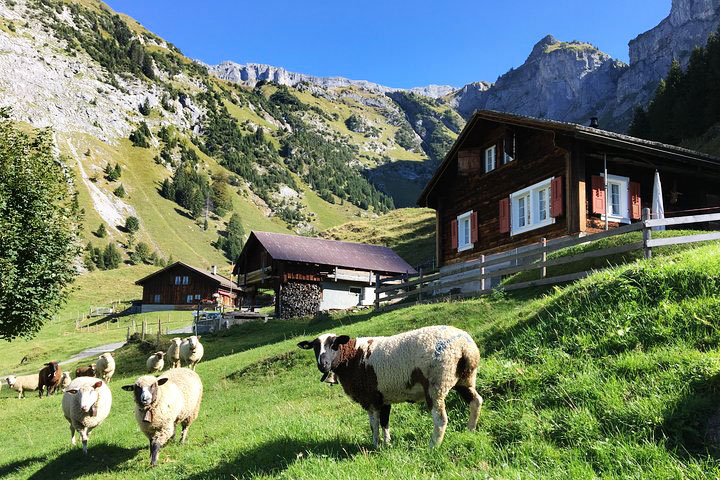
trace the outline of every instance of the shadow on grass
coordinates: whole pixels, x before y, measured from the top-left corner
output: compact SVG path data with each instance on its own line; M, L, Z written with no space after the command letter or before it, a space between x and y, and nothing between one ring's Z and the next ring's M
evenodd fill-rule
M43 457L32 457L21 460L5 464L0 465L0 478L4 478L9 475L15 473L36 462L41 462L46 459Z
M235 478L242 479L257 476L276 474L285 470L296 461L306 457L327 457L337 460L344 460L349 459L360 452L360 446L339 440L334 440L318 442L294 438L282 438L263 443L242 452L233 459L223 463L212 469L185 478L193 480L199 480L209 478Z
M126 448L102 443L94 445L90 442L87 457L83 455L82 448L75 447L47 462L43 467L28 478L31 480L72 479L95 473L103 472L115 469L123 463L134 457L140 449L136 448ZM30 459L26 462L38 460ZM0 467L1 474L4 467Z

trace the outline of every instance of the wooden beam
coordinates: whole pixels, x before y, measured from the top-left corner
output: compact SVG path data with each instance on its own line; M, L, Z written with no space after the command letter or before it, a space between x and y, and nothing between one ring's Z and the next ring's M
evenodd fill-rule
M702 234L664 238L651 239L647 241L647 246L651 248L654 247L684 244L716 240L720 240L720 233L710 233L706 234Z

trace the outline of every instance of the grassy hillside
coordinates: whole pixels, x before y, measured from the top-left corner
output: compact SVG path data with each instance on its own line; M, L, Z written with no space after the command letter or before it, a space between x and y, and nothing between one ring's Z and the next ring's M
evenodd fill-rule
M336 240L374 244L387 246L391 248L413 266L433 259L435 254L435 212L429 209L409 208L396 210L376 218L352 221L327 230L321 233L321 237Z
M716 445L717 427L707 428L718 411L720 362L717 320L720 316L720 247L716 244L650 261L640 261L596 274L568 287L474 300L419 306L383 314L361 313L308 320L274 321L235 328L230 335L205 339L206 359L197 367L206 387L200 419L191 427L188 445L173 444L161 452L160 467L149 471L146 438L140 434L131 413L132 397L119 388L142 372L142 361L154 346L133 344L118 354L118 373L110 386L114 396L112 416L91 436L89 460L69 444L67 425L60 412L60 398L28 398L21 403L4 391L0 394L5 413L0 432L11 441L4 446L0 474L5 478L310 478L586 478L711 478L720 474ZM366 414L337 388L321 384L311 354L296 349L295 342L328 330L352 335L389 334L429 324L452 324L470 331L484 356L478 371L478 387L485 400L477 433L463 431L468 409L453 393L449 398L449 426L444 445L433 452L426 448L433 423L422 405L396 405L390 418L394 445L373 452Z

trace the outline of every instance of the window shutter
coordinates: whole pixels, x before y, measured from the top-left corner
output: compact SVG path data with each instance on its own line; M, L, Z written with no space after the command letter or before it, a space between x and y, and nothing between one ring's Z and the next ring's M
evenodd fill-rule
M551 182L550 191L551 196L550 211L550 217L558 217L563 215L563 193L562 184L563 176L555 177Z
M605 214L605 195L604 178L601 176L592 176L591 182L592 192L592 212L596 214Z
M478 241L478 213L474 210L471 215L470 221L471 229L471 243L474 243Z
M452 248L453 250L457 250L458 246L458 223L456 219L455 219L451 221L451 242Z
M630 216L632 220L637 220L641 219L642 214L641 197L641 186L639 182L632 182L632 180L629 184L629 204Z
M508 233L510 230L510 202L509 198L505 198L500 200L499 205L499 229L500 233Z

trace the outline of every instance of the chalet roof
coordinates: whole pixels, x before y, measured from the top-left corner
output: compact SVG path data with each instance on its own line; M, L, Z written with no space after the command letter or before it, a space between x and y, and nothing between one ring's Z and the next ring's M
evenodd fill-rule
M435 172L418 199L418 205L426 207L429 194L456 155L457 151L467 138L478 122L482 120L524 127L565 133L575 138L593 143L601 144L658 157L662 157L684 163L692 163L720 168L720 159L711 155L676 146L643 139L623 134L577 124L489 110L478 110L472 116Z
M217 282L221 286L229 289L238 290L241 288L235 282L225 277L190 265L183 262L178 261L140 279L135 282L136 285L142 285L152 278L168 270L177 266L184 267L208 278L213 281Z
M236 272L242 264L241 260L247 253L255 238L274 260L299 262L386 273L416 273L414 269L391 249L384 246L347 242L285 234L253 231L245 245L236 266Z

